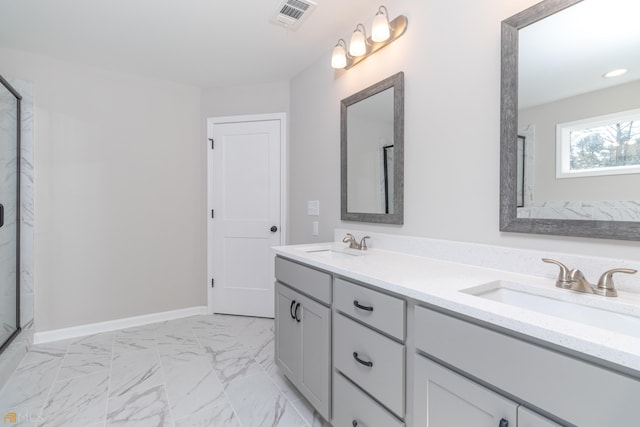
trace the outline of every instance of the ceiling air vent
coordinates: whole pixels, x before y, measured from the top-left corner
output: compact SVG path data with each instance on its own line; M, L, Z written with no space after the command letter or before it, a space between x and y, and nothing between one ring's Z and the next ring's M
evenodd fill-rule
M316 5L315 1L307 0L284 0L278 4L278 11L274 17L273 22L291 29L297 28L300 24L313 10Z

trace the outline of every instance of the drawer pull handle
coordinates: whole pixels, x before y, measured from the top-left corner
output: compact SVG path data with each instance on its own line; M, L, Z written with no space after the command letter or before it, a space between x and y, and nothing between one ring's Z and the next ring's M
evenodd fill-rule
M362 310L371 312L373 311L373 307L371 306L364 306L360 304L359 303L357 300L354 300L353 303L355 307Z
M295 317L294 317L297 322L300 322L301 320L302 319L298 317L298 311L300 307L301 304L299 303L298 302L295 308L295 312L294 310Z
M293 299L290 306L290 314L291 318L295 320L295 316L293 312L293 308L296 303L295 299L294 301Z
M500 420L499 427L508 427L509 425L509 424L508 420L507 420L503 418Z
M361 364L368 367L372 367L373 366L373 362L371 361L365 361L359 358L357 352L353 352L353 356L356 361Z

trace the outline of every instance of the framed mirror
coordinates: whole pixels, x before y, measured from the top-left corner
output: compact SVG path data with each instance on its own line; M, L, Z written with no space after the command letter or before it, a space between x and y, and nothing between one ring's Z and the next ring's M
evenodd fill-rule
M630 240L640 240L640 86L640 27L636 24L640 11L640 2L629 0L545 0L502 22L500 231ZM608 72L621 69L618 77L609 79Z
M341 220L393 224L403 224L403 210L404 164L403 160L404 144L404 74L400 72L373 85L341 101Z

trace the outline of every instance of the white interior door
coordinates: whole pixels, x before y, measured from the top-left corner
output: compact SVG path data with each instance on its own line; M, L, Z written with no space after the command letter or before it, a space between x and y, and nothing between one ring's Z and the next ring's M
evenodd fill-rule
M208 260L210 276L214 281L209 293L209 307L215 313L221 313L268 317L274 317L274 265L271 247L282 243L282 173L281 168L284 134L283 118L249 120L242 118L224 120L209 119L209 136L213 141L209 167L209 203L213 213L210 219Z

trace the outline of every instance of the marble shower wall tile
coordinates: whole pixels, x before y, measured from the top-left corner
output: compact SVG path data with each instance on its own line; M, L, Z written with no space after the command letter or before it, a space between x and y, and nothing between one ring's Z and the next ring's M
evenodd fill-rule
M34 146L33 131L34 127L33 102L33 91L32 84L21 80L10 80L11 85L22 95L21 110L21 124L20 181L21 201L20 206L21 224L20 248L21 266L20 271L21 293L24 297L21 301L21 325L26 326L33 321L34 267L33 256L34 226Z
M20 208L21 222L20 255L21 259L20 276L20 323L22 328L30 328L33 322L34 314L34 298L33 275L34 270L33 257L33 170L33 106L32 85L25 81L9 79L9 83L23 96L21 104L21 146L20 159L21 199ZM16 338L0 357L0 387L4 385L26 352L32 341L32 333L29 333L30 339L21 341Z

